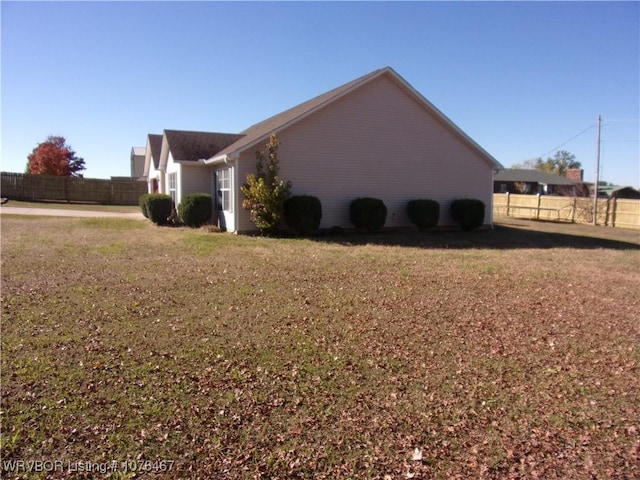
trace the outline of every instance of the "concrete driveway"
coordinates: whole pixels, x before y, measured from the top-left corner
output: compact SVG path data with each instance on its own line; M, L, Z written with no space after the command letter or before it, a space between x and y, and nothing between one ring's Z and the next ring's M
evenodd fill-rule
M28 207L14 207L3 205L0 208L0 214L31 215L48 216L71 217L97 218L102 217L121 218L140 219L145 219L141 212L131 212L129 213L117 212L81 210L63 209L36 208Z

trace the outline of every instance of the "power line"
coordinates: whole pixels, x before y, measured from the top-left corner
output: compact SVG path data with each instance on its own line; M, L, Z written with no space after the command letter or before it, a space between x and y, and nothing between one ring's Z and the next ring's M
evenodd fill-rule
M562 147L567 144L584 134L596 126L593 124L588 127L582 131L556 147L552 149L537 157L535 158L541 158L549 154L558 150Z
M637 123L640 121L636 118L637 119L629 118L622 118L618 119L608 119L604 121L605 125L607 123Z

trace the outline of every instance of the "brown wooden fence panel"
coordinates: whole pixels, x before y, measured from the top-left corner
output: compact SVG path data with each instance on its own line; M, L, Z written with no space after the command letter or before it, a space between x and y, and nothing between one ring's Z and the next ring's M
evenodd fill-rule
M67 200L71 202L81 202L107 204L110 203L110 180L77 178L73 177L67 177L68 185Z
M35 201L52 201L131 205L136 205L140 196L147 191L146 183L131 178L115 177L110 180L43 175L35 175L4 172L0 172L0 195L16 200Z
M0 193L2 197L13 198L22 198L23 194L23 183L24 175L17 173L1 172L1 178Z
M592 224L594 211L593 198L584 198L544 195L503 194L497 192L493 197L493 206L494 216L506 215L512 217L572 222L577 223ZM630 228L640 228L640 200L599 198L597 204L596 220L598 225L603 225Z
M139 197L147 192L147 182L138 181L133 179L116 178L112 178L111 183L111 203L118 204L131 204L138 205Z
M54 201L58 200L67 201L67 186L66 177L43 175L25 175L23 181L23 195L25 200L39 200Z
M616 199L615 204L615 208L611 214L611 226L625 227L630 228L640 228L640 200L624 199Z

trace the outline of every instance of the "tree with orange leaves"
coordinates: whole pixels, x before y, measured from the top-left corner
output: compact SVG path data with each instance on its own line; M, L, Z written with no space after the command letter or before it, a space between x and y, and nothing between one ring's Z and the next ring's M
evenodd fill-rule
M25 170L30 174L37 174L63 176L71 176L82 177L81 171L86 170L84 159L77 156L75 152L66 142L65 138L60 136L49 136L46 141L39 144L28 157L27 169Z

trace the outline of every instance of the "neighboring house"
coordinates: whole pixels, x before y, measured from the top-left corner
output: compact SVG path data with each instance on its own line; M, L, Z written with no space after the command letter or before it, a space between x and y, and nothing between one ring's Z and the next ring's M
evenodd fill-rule
M144 176L144 171L146 150L145 147L133 147L131 150L130 165L131 177L136 178L140 178Z
M408 200L424 198L438 201L441 206L440 225L454 224L448 209L455 198L478 198L486 204L485 224L492 224L492 185L494 172L502 166L390 67L375 71L252 126L237 135L216 133L164 131L159 162L155 165L147 147L145 171L152 192L155 178L160 193L170 193L176 202L189 193L213 192L219 223L232 232L256 230L242 204L241 186L249 173L255 173L255 151L263 150L270 134L276 133L281 143L278 152L281 178L292 182L292 195L315 195L321 200L323 213L321 228L336 226L350 227L349 204L356 197L369 196L383 199L388 209L386 227L402 227L411 225L405 211ZM203 149L184 149L178 145L188 145L192 135L203 141Z
M598 189L598 196L601 197L623 199L640 199L640 191L633 188L629 186L600 186Z
M239 139L242 135L232 134L171 130L165 130L160 138L160 145L159 156L152 152L149 158L149 191L156 191L156 184L158 193L170 194L176 207L186 195L199 192L213 192L212 174L213 170L211 166L204 164L206 160ZM153 148L153 143L156 143L156 154L158 137L149 135L149 142Z
M576 194L576 188L580 182L564 177L532 169L504 169L495 174L493 182L494 193L536 194L561 195L570 195L572 196Z
M148 193L160 193L160 184L166 185L164 174L159 171L163 135L155 134L149 134L147 137L147 142L145 150L145 159L143 176L148 180Z

